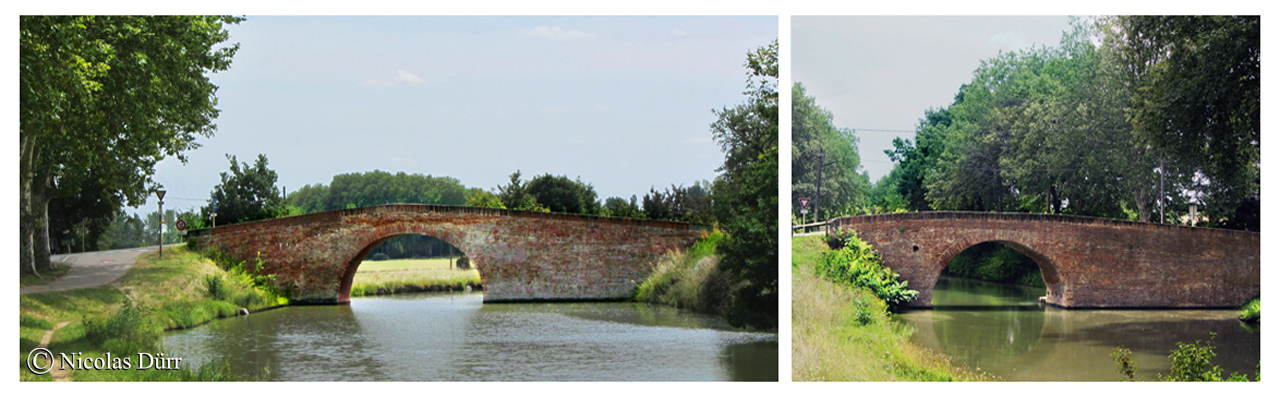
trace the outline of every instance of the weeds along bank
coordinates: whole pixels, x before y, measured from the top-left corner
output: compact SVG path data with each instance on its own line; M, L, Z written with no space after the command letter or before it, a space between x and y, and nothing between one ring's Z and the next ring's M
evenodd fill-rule
M24 381L45 381L54 379L54 375L76 380L234 380L222 369L212 366L208 368L189 368L179 363L180 370L139 370L139 353L163 354L160 343L165 331L193 327L218 318L236 316L240 310L257 311L287 304L287 300L274 291L256 286L254 277L244 272L242 263L224 270L214 262L182 247L166 250L162 260L153 252L140 256L127 274L114 283L94 288L20 295L20 355L23 363L19 378ZM27 356L49 331L53 331L47 349L57 357L59 353L86 359L106 358L109 351L113 361L131 357L131 370L82 370L56 371L43 375L32 374L25 366Z
M715 230L704 237L683 252L669 253L654 264L653 274L636 288L635 300L642 302L665 305L712 315L725 316L730 309L739 286L734 276L723 271L718 267L719 261L716 250L726 236L721 230Z
M914 297L913 292L897 280L897 275L880 265L873 249L855 238L848 239L839 250L832 250L822 235L792 238L792 380L797 381L947 381L988 380L981 374L954 368L946 357L906 342L914 330L891 319L889 309L895 303L904 303Z

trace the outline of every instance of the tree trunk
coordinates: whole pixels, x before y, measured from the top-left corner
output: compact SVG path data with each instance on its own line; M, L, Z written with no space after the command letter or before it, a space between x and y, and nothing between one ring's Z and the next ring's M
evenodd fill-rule
M32 240L33 250L34 267L38 269L52 269L52 264L50 260L51 253L49 239L48 203L51 199L49 185L53 176L43 172L42 176L35 178L31 195L32 216L35 222L35 226Z
M31 211L31 193L33 177L32 172L34 161L36 140L33 134L27 133L21 133L20 173L20 263L20 272L29 272L38 276L39 274L35 266L33 248L33 237L35 229L35 218Z

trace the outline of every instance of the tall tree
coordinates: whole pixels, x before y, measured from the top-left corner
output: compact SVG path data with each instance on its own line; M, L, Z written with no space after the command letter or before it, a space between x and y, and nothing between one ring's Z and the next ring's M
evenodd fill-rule
M253 166L246 163L237 163L235 156L227 155L230 165L230 173L224 172L220 173L221 181L211 193L210 205L202 209L203 215L208 216L212 210L212 204L216 203L219 216L223 225L249 221L273 218L283 214L284 206L280 191L275 185L278 178L277 173L267 167L268 161L265 155L259 154Z
M1118 67L1134 76L1133 97L1127 112L1136 132L1148 139L1161 157L1181 163L1202 175L1200 186L1195 188L1211 206L1211 217L1241 218L1235 214L1237 208L1253 206L1259 193L1260 155L1260 16L1122 16L1104 19L1104 32L1115 50ZM1242 214L1246 219L1257 215Z
M718 169L723 172L716 184L715 201L720 220L728 235L718 248L721 259L720 266L747 284L738 291L728 315L729 321L736 325L750 324L766 328L776 327L778 307L778 244L777 237L778 141L777 40L768 45L747 54L748 81L747 102L716 112L718 119L712 126L712 136L726 154L725 163Z
M815 207L823 213L815 213L816 219L827 219L844 214L852 213L856 208L868 206L867 195L871 185L866 176L859 173L860 159L857 153L857 138L852 130L835 128L832 115L829 111L818 106L815 98L807 95L803 85L798 82L792 85L792 204L802 197L811 198L810 211ZM799 205L793 205L793 215L799 215ZM819 173L819 160L827 164ZM820 185L821 197L817 192ZM819 174L822 180L818 181Z
M211 136L214 130L213 119L217 116L215 86L207 80L210 73L227 70L238 45L218 46L229 37L223 25L241 22L241 18L222 16L22 16L20 20L20 268L32 271L49 265L48 203L55 197L73 195L89 179L121 194L131 206L140 204L158 185L151 179L156 161L172 155L185 162L182 152L198 147L196 136Z
M544 174L533 178L524 185L523 191L527 194L533 196L539 204L554 212L581 214L595 214L599 212L600 204L593 186L578 179L571 180L565 176L553 176L549 174Z

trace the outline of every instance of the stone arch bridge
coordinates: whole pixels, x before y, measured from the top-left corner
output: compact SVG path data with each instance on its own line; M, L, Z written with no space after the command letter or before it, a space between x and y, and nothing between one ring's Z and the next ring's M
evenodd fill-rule
M899 273L911 289L921 292L911 307L930 307L934 285L942 271L957 254L974 245L985 242L999 242L1032 258L1040 267L1046 286L1046 303L1067 308L1109 308L1238 307L1260 293L1260 233L1123 221L1090 217L1038 214L965 212L919 212L834 218L828 223L831 229L851 229L879 251L884 264Z
M290 289L295 303L347 303L357 266L376 246L399 235L420 234L439 238L465 252L481 275L486 302L519 301L609 300L630 298L635 286L649 276L652 262L669 251L685 248L711 228L687 223L437 205L394 204L308 214L191 231L190 238L197 249L213 248L250 264L262 261L260 273L275 274L281 287Z

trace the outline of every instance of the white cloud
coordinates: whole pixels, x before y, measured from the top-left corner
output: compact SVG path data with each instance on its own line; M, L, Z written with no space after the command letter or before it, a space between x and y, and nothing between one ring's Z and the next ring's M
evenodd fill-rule
M374 79L366 80L362 85L376 87L384 87L394 85L398 83L415 84L420 84L425 83L425 80L413 74L401 70L397 70L397 76L391 79Z
M425 82L424 80L415 75L409 73L402 70L397 70L397 76L394 80L397 82L404 82L412 84L420 84Z
M520 34L523 36L541 38L556 41L584 40L594 37L596 35L572 29L565 30L558 26L554 27L541 26Z
M670 35L673 36L687 36L687 32L677 29L672 31Z

